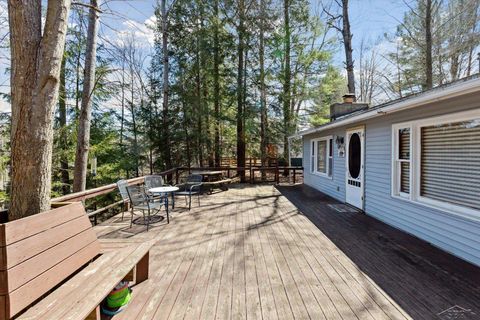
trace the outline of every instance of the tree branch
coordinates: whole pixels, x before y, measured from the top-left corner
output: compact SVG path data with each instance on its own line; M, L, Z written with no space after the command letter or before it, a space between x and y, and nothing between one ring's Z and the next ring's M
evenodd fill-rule
M87 4L80 2L73 2L70 4L74 5L84 7L95 10L96 11L100 13L104 13L97 7L93 6L89 4Z

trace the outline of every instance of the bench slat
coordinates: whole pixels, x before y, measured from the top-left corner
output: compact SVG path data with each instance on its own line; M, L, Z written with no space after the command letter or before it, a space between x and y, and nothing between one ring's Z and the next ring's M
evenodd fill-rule
M5 246L16 242L47 230L71 220L80 217L85 214L85 211L82 204L79 202L73 204L48 211L7 223L0 226L0 246Z
M109 273L101 282L97 284L94 291L86 292L87 296L83 299L79 300L81 302L76 304L59 318L67 320L76 320L83 319L93 310L88 306L92 304L87 300L101 301L105 298L114 286L125 277L128 273L141 259L144 256L148 253L153 244L149 242L136 247L136 248L130 255L114 268L109 268L111 269Z
M105 298L115 285L123 279L128 273L148 252L153 245L155 241L149 241L141 244L127 247L117 251L111 251L103 255L63 285L19 317L19 319L83 319L89 315L101 301Z
M85 261L92 259L99 253L100 246L97 240L75 254L65 259L62 263L57 265L35 278L26 285L20 287L10 293L10 314L15 314L22 310L40 297L58 283L65 279L85 264Z
M8 259L5 266L0 266L0 270L4 270L9 269L26 260L54 246L59 243L64 241L92 227L90 221L82 216L55 227L45 232L40 233L25 239L18 241L7 247L3 247L3 250L0 250L0 261L1 259L2 252L8 250Z
M92 229L88 229L67 240L19 264L12 268L5 271L0 271L0 279L5 278L8 274L8 288L0 288L0 294L5 294L12 291L21 286L33 280L38 276L57 266L61 269L61 266L68 257L75 256L76 253L96 240L96 236ZM9 289L6 291L2 291L2 289Z
M110 252L103 255L99 258L95 260L84 269L47 296L24 312L18 319L33 319L44 318L45 313L49 312L48 306L60 305L64 301L70 301L75 295L75 289L80 287L88 281L93 280L91 277L96 274L109 263L111 262L111 259L117 252Z
M213 185L224 184L231 183L232 181L232 179L226 179L222 180L209 182L203 182L204 185Z

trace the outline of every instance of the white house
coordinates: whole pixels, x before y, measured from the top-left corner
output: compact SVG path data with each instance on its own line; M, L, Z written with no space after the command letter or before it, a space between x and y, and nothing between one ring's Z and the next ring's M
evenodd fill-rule
M480 266L480 77L471 77L453 83L371 108L356 103L343 103L332 106L332 121L324 125L303 131L297 134L303 138L304 176L305 183L390 225L409 233L470 262Z

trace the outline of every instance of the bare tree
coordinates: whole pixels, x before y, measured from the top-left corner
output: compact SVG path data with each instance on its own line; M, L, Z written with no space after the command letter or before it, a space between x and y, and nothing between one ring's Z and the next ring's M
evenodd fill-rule
M290 17L290 0L283 0L283 7L285 36L284 52L285 56L284 63L283 96L282 96L284 119L284 157L285 161L288 161L290 156L289 136L292 132L292 122L291 101L292 96L291 89L291 40Z
M53 111L58 101L59 79L64 49L68 18L71 3L70 0L51 0L47 1L46 19L42 31L42 1L26 0L21 3L15 0L9 0L8 4L10 28L11 62L12 124L11 139L12 175L11 206L9 212L9 219L14 220L50 209L51 175L51 170L53 135Z
M358 84L359 94L358 98L360 101L370 103L372 99L378 84L376 80L377 76L378 61L377 57L377 53L375 48L370 49L366 46L364 38L361 42L359 50L359 63L358 76L359 79Z
M168 113L169 86L169 64L168 41L168 17L167 0L161 0L161 12L162 18L161 22L162 38L162 46L163 68L163 125L164 147L164 155L165 163L168 170L172 167L171 151L170 146L169 117Z
M82 93L82 99L80 115L78 124L77 145L74 169L74 175L73 192L84 191L86 187L86 181L90 140L90 131L91 113L93 94L95 87L96 54L99 19L98 0L90 0L89 17L87 36L87 44L84 77L84 81Z
M432 0L426 0L425 7L425 23L424 21L425 29L425 66L426 88L429 89L433 87L433 69L432 50L433 46L432 35Z
M347 74L348 84L348 89L349 93L355 94L355 87L354 66L353 53L352 40L353 36L351 32L348 8L348 0L343 0L340 2L339 0L335 0L336 5L341 8L341 13L334 13L331 4L329 8L323 8L323 10L329 18L328 25L334 28L342 34L346 60L345 62Z
M268 122L267 113L267 92L265 80L265 45L266 11L266 0L260 0L260 14L259 12L260 20L259 49L260 87L261 118L260 139L260 145L261 163L263 167L267 165L267 129ZM264 180L266 177L266 173L262 170L262 179Z

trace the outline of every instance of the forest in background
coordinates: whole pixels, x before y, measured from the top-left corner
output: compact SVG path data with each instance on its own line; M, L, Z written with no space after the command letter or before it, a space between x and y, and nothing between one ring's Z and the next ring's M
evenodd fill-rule
M359 48L352 48L351 37L363 37L350 28L348 21L348 0L313 3L307 0L213 0L203 1L181 0L160 0L151 24L155 36L153 49L146 51L136 40L136 29L113 40L98 34L98 26L109 28L102 21L102 15L116 14L99 0L89 0L73 6L69 13L65 48L60 73L59 97L54 112L52 161L51 165L52 195L64 194L112 182L119 179L148 174L177 166L219 166L221 157L237 157L239 167L245 157L267 158L266 147L270 144L283 147L282 162L287 162L288 138L300 128L319 125L328 121L330 104L338 102L343 94L354 91L358 100L375 104L401 97L478 73L479 21L480 0L425 0L405 1L409 9L394 32L374 41L365 40ZM9 114L3 114L1 119L0 170L8 169L10 163ZM340 50L345 53L344 69L335 65L333 55ZM8 35L0 37L2 48L9 48L9 39ZM97 165L95 175L87 167L95 157ZM1 16L0 24L8 24L8 17ZM389 44L388 50L377 44L381 42ZM358 53L356 62L351 56L353 50ZM5 14L7 5L0 2ZM8 92L3 98L10 99Z

